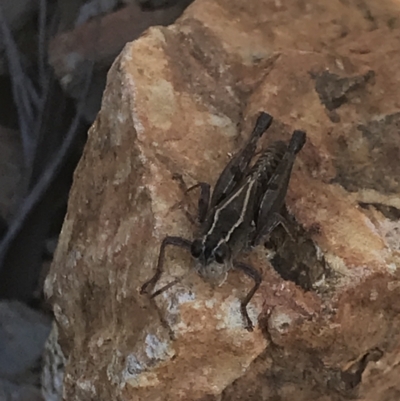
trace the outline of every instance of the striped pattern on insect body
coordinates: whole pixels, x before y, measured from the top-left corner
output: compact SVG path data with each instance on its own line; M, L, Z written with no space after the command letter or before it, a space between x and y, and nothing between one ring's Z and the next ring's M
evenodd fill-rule
M250 265L237 261L236 257L245 249L257 245L270 234L279 223L286 227L285 221L280 212L283 206L289 183L292 169L296 156L305 144L306 134L302 131L294 131L288 145L280 140L276 142L263 152L251 168L250 166L255 153L258 141L272 123L272 117L263 111L259 116L251 136L245 145L227 164L218 179L211 196L211 188L209 184L202 182L189 189L201 188L198 206L198 218L201 225L200 236L193 241L180 237L170 236L165 237L161 245L156 272L153 277L142 286L141 293L148 292L149 287L154 287L162 273L166 247L171 245L187 249L196 260L196 269L200 276L211 283L222 282L230 269L238 269L254 280L254 285L241 303L241 311L247 330L251 331L254 327L247 313L247 305L261 284L262 279L260 273ZM174 281L151 295L155 297L172 285Z

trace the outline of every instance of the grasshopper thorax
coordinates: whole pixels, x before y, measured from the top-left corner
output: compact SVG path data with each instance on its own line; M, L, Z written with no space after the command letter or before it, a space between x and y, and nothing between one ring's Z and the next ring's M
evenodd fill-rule
M225 280L228 270L230 270L232 263L231 252L230 248L226 242L222 240L214 244L209 238L205 237L193 241L191 247L191 254L196 260L196 270L201 277L210 282L215 284L219 284Z

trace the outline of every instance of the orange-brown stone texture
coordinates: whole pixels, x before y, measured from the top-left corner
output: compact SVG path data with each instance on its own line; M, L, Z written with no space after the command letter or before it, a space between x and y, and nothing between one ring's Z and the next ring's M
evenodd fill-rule
M59 330L59 342L67 358L64 385L64 400L138 400L142 401L243 400L342 400L357 398L367 401L398 400L400 392L400 283L399 279L400 153L400 3L393 1L317 0L310 2L299 0L196 0L173 26L150 28L141 38L127 45L110 70L100 113L89 133L89 139L76 173L62 233L46 286L47 296L52 300ZM139 293L141 285L153 275L161 239L168 234L193 239L198 229L186 215L194 213L195 193L185 197L182 186L174 177L179 173L188 186L202 180L214 184L222 168L249 135L259 112L264 110L274 116L274 123L261 143L263 148L276 139L288 140L293 128L307 131L307 143L296 160L286 200L294 239L278 228L267 244L241 256L263 273L263 283L248 307L250 316L257 326L252 333L244 330L238 304L253 283L246 277L233 271L221 288L212 288L195 273L190 255L184 250L168 249L160 286L182 276L180 282L153 300Z

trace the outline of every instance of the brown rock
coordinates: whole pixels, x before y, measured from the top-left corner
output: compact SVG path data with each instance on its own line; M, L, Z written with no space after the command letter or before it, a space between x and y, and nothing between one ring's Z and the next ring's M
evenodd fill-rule
M399 258L398 221L400 182L398 171L399 71L398 30L389 31L384 27L397 10L389 1L375 7L373 2L312 2L243 2L205 1L195 2L178 22L169 28L152 28L136 42L128 44L110 71L101 111L89 133L89 140L76 174L61 238L46 286L60 328L60 343L67 358L65 377L65 399L178 400L341 400L359 396L362 400L396 399L400 333L399 310ZM293 128L307 130L308 140L295 165L287 198L287 207L293 218L295 242L289 240L280 229L271 237L270 265L262 246L243 257L263 272L263 284L249 306L251 318L259 324L252 334L244 330L238 305L251 283L241 275L231 272L225 285L214 290L195 274L189 254L182 250L169 250L160 286L182 276L182 281L152 301L138 293L141 285L153 274L161 239L168 234L193 238L195 230L187 218L184 209L192 210L173 174L182 174L187 185L200 181L214 183L230 156L247 137L257 114L263 109L276 117L263 145L277 139L288 139Z

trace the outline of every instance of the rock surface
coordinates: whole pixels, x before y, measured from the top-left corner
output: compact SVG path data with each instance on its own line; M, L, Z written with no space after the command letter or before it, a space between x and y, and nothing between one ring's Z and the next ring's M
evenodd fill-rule
M126 46L110 71L101 111L89 133L89 140L75 176L66 219L46 287L59 327L59 342L67 359L64 394L65 400L322 400L397 400L400 350L399 211L400 106L399 101L400 63L398 18L400 6L394 2L350 1L253 1L198 0L174 26L149 29L140 39ZM225 285L214 290L194 273L190 256L184 250L169 250L161 286L180 276L181 281L153 301L139 294L140 286L153 275L161 239L168 234L193 238L196 232L186 215L194 210L174 175L181 174L187 186L200 181L214 183L224 165L250 132L257 115L262 109L276 117L263 145L277 139L288 139L293 128L307 130L308 140L295 165L287 198L287 207L293 218L294 242L278 229L271 238L269 252L261 246L242 257L263 272L263 284L249 306L251 318L259 323L252 334L244 330L238 305L251 283L241 275L231 272Z

